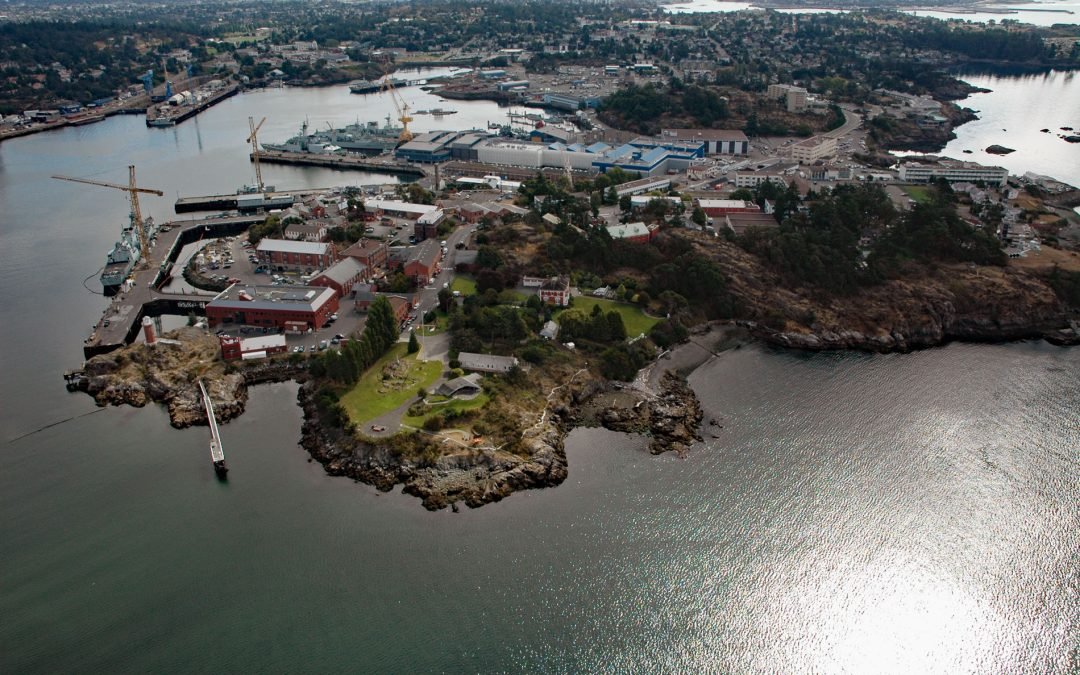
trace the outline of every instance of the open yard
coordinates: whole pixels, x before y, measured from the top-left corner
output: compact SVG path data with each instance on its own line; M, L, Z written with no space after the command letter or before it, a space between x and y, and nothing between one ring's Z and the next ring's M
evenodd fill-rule
M593 306L599 305L602 311L606 312L614 310L621 314L628 337L635 337L642 333L647 334L655 324L659 323L661 319L648 316L636 305L627 304L601 298L583 296L573 298L573 307L591 313Z
M451 290L460 292L461 296L476 294L476 283L472 278L464 277L461 275L456 275L451 285Z
M931 202L933 192L931 187L905 185L900 188L912 199L916 202L921 204Z
M371 368L363 374L355 386L341 398L341 403L347 411L352 421L361 424L387 413L416 398L418 389L431 387L442 373L442 363L438 361L419 362L414 355L407 355L407 343L398 343Z

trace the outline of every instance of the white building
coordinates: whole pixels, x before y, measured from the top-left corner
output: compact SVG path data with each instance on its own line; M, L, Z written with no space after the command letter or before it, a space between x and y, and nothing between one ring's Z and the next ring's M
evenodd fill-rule
M1000 167L989 167L973 163L959 163L937 166L927 165L915 162L901 164L899 170L899 181L916 183L927 182L940 178L950 182L975 182L982 181L986 183L1002 186L1006 184L1008 177L1007 169Z
M735 172L735 184L737 188L755 188L765 182L770 181L786 187L787 182L783 174L772 172Z
M686 142L705 142L705 155L746 155L749 151L749 141L744 132L737 130L711 129L664 129L661 133L661 138L667 141L672 140Z
M767 97L775 99L784 98L787 112L801 112L806 110L808 93L805 88L782 84L773 84L768 86Z
M819 160L834 156L837 149L837 139L829 136L816 136L799 141L790 146L790 150L792 158L804 164L811 164Z

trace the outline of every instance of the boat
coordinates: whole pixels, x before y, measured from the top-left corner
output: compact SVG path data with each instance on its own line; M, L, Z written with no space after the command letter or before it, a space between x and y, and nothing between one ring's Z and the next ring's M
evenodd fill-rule
M262 149L270 151L317 154L334 154L339 151L347 153L379 154L394 149L398 143L403 128L391 124L391 118L387 116L383 125L373 122L362 123L358 121L342 128L316 131L309 133L307 120L303 123L300 133L282 143L261 143Z
M100 275L103 292L106 296L112 296L119 292L123 284L142 256L139 238L135 231L134 216L131 222L123 228L120 239L107 254L106 263ZM148 241L157 236L157 229L152 218L147 218L143 225Z
M434 116L443 116L448 115L455 114L459 111L454 110L450 110L439 108L435 108L430 110L430 114Z
M348 85L351 93L359 94L363 94L375 92L381 88L381 84L364 79L351 81Z

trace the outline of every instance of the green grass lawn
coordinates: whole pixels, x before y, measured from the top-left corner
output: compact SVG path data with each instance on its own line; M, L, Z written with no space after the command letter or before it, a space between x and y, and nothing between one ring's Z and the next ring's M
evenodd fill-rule
M648 316L640 308L635 305L617 302L606 299L582 296L573 298L573 308L583 310L586 314L591 313L593 307L599 305L603 312L616 311L621 315L628 337L635 337L642 333L648 334L652 327L661 321L661 319Z
M351 419L358 424L362 424L391 411L405 403L414 399L419 388L429 389L442 373L442 363L438 361L422 362L417 361L414 355L407 355L407 343L398 343L373 366L363 374L358 382L340 401L347 411ZM407 378L416 382L399 391L379 392L384 367L396 358L404 358L409 367Z
M490 398L486 392L482 392L472 399L466 400L453 400L447 403L433 406L429 412L419 416L404 416L402 422L407 425L418 427L422 426L426 419L435 415L452 410L461 411L475 410L481 408L489 402ZM453 422L450 422L450 428L454 427Z
M920 204L929 203L933 198L932 188L920 186L903 186L902 189L910 198Z
M462 296L476 294L476 284L474 279L456 275L451 285L451 290L460 292Z

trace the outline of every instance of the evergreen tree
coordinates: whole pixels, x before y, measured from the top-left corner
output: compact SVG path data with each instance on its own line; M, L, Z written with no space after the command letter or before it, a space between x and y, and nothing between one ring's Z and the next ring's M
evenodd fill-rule
M410 332L410 337L407 350L409 354L417 353L420 349L420 345L417 338L415 332Z

